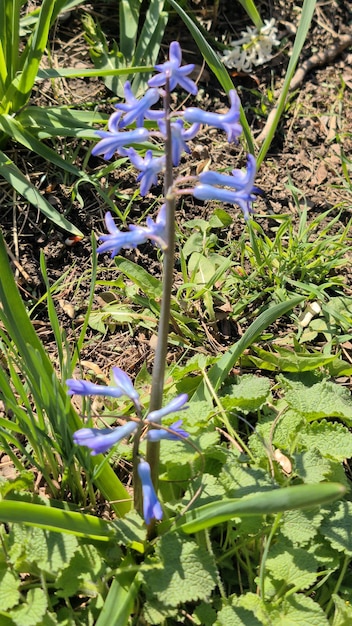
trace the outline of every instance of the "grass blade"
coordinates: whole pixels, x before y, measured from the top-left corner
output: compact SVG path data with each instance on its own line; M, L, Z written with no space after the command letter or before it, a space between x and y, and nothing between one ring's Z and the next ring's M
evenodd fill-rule
M257 159L257 168L259 168L269 149L274 136L282 114L284 110L291 81L297 65L301 51L307 36L308 31L310 27L316 4L316 0L304 0L301 16L293 48L281 93L276 106L274 110L275 114L272 119L269 132L260 149Z

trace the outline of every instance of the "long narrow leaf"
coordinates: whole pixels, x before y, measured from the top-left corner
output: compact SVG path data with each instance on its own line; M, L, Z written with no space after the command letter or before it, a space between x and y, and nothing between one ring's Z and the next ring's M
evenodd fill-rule
M177 527L186 533L194 533L238 517L273 514L293 509L312 508L342 498L346 491L345 487L338 483L321 483L314 485L300 485L272 490L249 495L239 499L220 500L194 509L186 513L177 524Z
M275 109L275 114L271 122L270 129L260 149L257 159L257 167L259 168L269 149L284 109L291 81L298 62L301 51L307 36L308 31L310 27L316 4L316 0L304 0L301 16L293 48L282 89Z
M136 577L135 572L131 572L126 571L121 577L115 578L111 586L103 607L95 626L127 626L136 600L140 584Z
M199 29L192 17L183 10L175 0L168 0L170 5L175 9L182 19L187 27L198 46L200 51L211 70L215 75L225 91L228 92L235 87L226 69ZM240 113L240 120L250 154L254 154L255 150L251 132L243 109L241 106Z
M55 402L64 408L62 417L72 432L82 427L81 421L68 400L66 392L58 380L53 367L43 346L35 332L15 283L8 259L2 235L0 232L0 299L1 305L0 318L7 332L14 343L27 370L32 376L31 382L34 388L44 379L47 385L51 384L51 396L53 406L49 407L49 411L55 410ZM117 477L109 464L105 463L103 468L99 472L95 479L95 483L119 517L124 515L131 509L131 499L129 494ZM88 462L90 471L101 465L103 458L100 454L88 459L78 448L77 455L82 466L87 466ZM38 372L38 358L40 358L40 368Z
M0 502L0 521L4 523L19 523L38 527L47 530L66 533L101 541L109 541L113 535L113 529L107 522L97 517L87 514L80 513L26 502L9 500L4 500Z

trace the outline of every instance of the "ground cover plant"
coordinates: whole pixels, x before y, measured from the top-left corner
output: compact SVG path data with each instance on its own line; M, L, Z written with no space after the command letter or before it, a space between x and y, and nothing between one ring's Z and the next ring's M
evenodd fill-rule
M284 150L274 130L315 117L309 98L297 108L286 98L308 30L326 19L324 12L314 13L314 3L305 2L298 14L296 36L282 30L274 46L293 44L290 62L284 67L282 91L268 131L264 125L258 152L251 114L266 115L270 89L259 100L257 87L233 89L233 79L220 60L230 39L205 33L206 18L219 19L222 4L208 7L199 16L172 0L169 6L119 3L119 40L109 26L112 3L107 3L107 18L89 3L51 3L49 10L79 6L86 11L81 28L85 70L69 67L65 77L95 76L100 68L110 92L102 115L91 102L82 134L77 103L65 159L79 163L79 183L63 178L58 187L63 200L67 183L78 214L69 219L89 235L91 198L102 211L100 227L84 242L74 237L65 242L43 222L41 235L50 233L38 259L38 281L31 280L22 259L12 252L5 218L0 243L1 443L1 519L0 610L2 624L176 625L341 624L350 623L350 476L352 400L349 394L351 310L349 271L350 220L346 206L350 198L349 137L344 128L344 111L333 103L325 126L336 148L345 139L339 158L340 169L329 170L331 204L312 214L309 187L296 177L300 167L308 162L301 144L298 161L281 170L269 150ZM243 25L232 39L245 46L231 58L262 58L269 69L277 52L262 45L269 30L253 2L241 2L256 29L256 34L237 7L257 52L254 57ZM167 33L156 64L166 18L200 52L227 95L211 103L195 69L173 32ZM62 124L56 138L40 123L41 107L36 105L34 135L61 149ZM277 5L274 17L282 26L298 9ZM321 200L328 166L321 151L317 175ZM284 180L283 196L273 194L273 182L276 169ZM65 68L44 70L57 86L65 76ZM32 6L21 24L37 24L38 11ZM80 164L81 140L94 139ZM337 91L342 102L348 78L344 73ZM57 192L53 184L46 193L52 203ZM51 159L45 177L56 175ZM61 117L73 108L59 105Z

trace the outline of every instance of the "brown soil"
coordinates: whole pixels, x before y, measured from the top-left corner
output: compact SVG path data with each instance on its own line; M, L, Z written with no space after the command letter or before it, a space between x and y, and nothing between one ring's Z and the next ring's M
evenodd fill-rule
M347 48L311 68L293 92L271 148L258 174L257 183L263 192L256 205L259 222L270 236L273 221L266 216L288 213L298 215L287 185L292 183L299 191L299 197L307 203L311 218L333 207L342 212L335 229L344 227L350 218L351 189L346 182L341 165L342 154L348 169L352 152L351 51ZM64 244L67 234L59 232L32 207L19 198L14 201L13 194L5 183L1 183L2 227L13 259L18 284L30 308L34 306L46 290L41 275L39 263L40 252L44 253L51 285L68 274L53 294L60 321L72 343L81 326L90 287L91 249L91 232L98 234L104 231L104 204L94 188L82 183L79 187L84 207L72 193L73 182L18 145L10 145L6 152L53 205L84 232L85 240L71 247ZM284 77L299 15L295 1L265 2L259 6L263 17L276 17L281 37L287 42L271 63L258 68L249 76L233 77L255 137L261 133L272 105L269 95L279 91ZM150 363L153 357L151 335L140 331L133 333L125 326L114 333L101 334L89 329L82 358L90 368L94 365L106 374L113 364L133 373L137 372L143 362ZM104 86L101 80L76 79L43 83L33 92L32 105L71 104L80 107L94 101L101 110L112 112L113 95ZM347 1L318 3L312 26L301 56L301 63L330 47L337 49L351 22L352 3ZM67 21L59 21L52 32L51 61L54 67L92 67L80 22L84 10L77 9L71 13ZM175 17L169 23L166 40L179 39L184 51L184 61L198 64L202 107L218 111L227 107L227 98L207 69L202 67L201 58L185 28ZM234 38L249 22L238 3L238 15L233 15L232 0L221 0L216 16L210 2L206 8L195 0L192 6L205 23L209 23L211 36ZM244 154L229 146L220 132L204 133L194 142L193 149L202 145L213 165L240 167L244 161ZM38 305L32 316L37 331L55 359L56 348L44 305ZM118 31L117 20L111 13L111 4L94 2L83 8L94 15L110 35ZM112 186L118 183L120 194L131 196L136 187L134 173L126 168L112 174L104 184ZM54 148L62 154L76 154L74 161L80 168L91 146L85 142L80 145L75 141L58 139ZM214 207L188 200L178 209L177 218L180 225L185 218L210 215ZM156 275L161 274L155 251L146 246L138 251L126 251L125 256L151 268ZM221 344L221 334L214 337L208 328L205 339L205 349L210 352L223 348L237 337L238 327L234 325ZM157 196L154 191L141 202L139 198L133 202L129 219L134 221L144 214ZM99 279L114 278L114 264L107 257L99 259ZM245 227L242 217L235 208L231 237L238 238ZM86 171L97 172L103 161L90 157ZM344 269L346 293L351 294L351 269ZM186 157L181 165L184 172L192 168L192 157ZM99 295L104 289L98 286L95 307L101 306ZM118 200L120 210L128 206L129 199ZM166 44L160 52L163 56L167 48ZM169 358L176 358L174 349Z

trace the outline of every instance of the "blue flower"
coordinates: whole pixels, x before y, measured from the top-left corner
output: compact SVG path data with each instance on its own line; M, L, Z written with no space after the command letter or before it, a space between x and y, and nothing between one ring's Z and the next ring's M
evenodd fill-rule
M258 192L258 188L254 186L254 179L256 171L256 164L255 159L252 155L248 155L247 171L233 170L233 177L213 172L205 172L199 175L200 184L196 185L192 192L195 198L202 200L216 200L227 203L239 205L243 212L245 220L249 219L250 213L252 213L252 203L255 199L255 193ZM215 184L226 185L233 189L226 189L214 186Z
M103 429L89 428L83 428L77 431L73 435L73 440L75 444L87 447L91 449L91 455L94 456L100 453L106 452L111 447L118 442L123 439L130 436L137 428L137 424L130 421L121 426L117 427L114 429L107 428Z
M98 253L106 252L111 250L111 258L117 255L122 248L132 249L145 242L150 239L156 243L160 248L165 250L167 246L165 239L165 209L162 207L155 223L149 216L147 219L147 227L143 227L134 225L130 225L128 231L120 231L116 226L110 212L106 212L105 219L107 228L110 234L100 236L100 240L104 242L96 249Z
M217 114L212 112L204 111L198 108L190 107L185 110L183 115L185 120L190 123L200 123L205 124L224 130L227 134L228 143L234 142L242 134L242 128L239 122L240 114L240 100L235 90L234 89L229 91L229 97L231 105L230 110L225 114Z
M150 429L147 434L147 439L154 442L159 441L163 439L170 440L176 440L180 438L180 436L185 438L189 437L189 433L188 433L182 429L182 420L179 420L167 428L168 430L157 428Z
M140 408L139 398L139 394L134 388L131 380L127 374L124 371L117 367L113 367L112 369L114 384L110 385L100 385L82 380L70 379L66 380L66 383L69 388L68 395L73 395L75 394L83 396L96 395L118 398L124 395L130 398L138 409Z
M163 86L169 79L169 87L171 91L178 85L191 94L196 95L198 91L196 84L189 78L186 76L193 71L195 66L192 64L185 65L181 67L182 55L180 44L175 41L170 43L169 54L169 60L163 64L156 65L155 68L159 73L151 78L148 82L148 85L153 88Z
M124 87L124 92L126 103L119 103L115 105L115 108L119 110L118 128L122 128L128 126L135 121L138 128L144 126L144 119L158 119L164 115L164 111L156 111L150 110L150 107L158 101L160 97L158 89L149 89L142 98L138 100L134 95L132 91L130 82L126 80Z
M170 401L170 402L160 409L152 411L147 415L147 421L160 423L162 418L167 415L171 413L181 411L179 410L184 410L189 407L185 405L188 400L188 394L180 394L180 395Z
M184 128L184 120L179 119L171 123L172 149L172 161L174 166L178 166L183 152L189 153L190 150L186 142L194 138L198 132L201 124L196 123L186 130ZM166 124L164 120L158 120L159 127L165 138L166 135Z
M143 518L148 526L152 520L152 519L161 520L163 516L162 508L155 492L151 477L150 465L145 461L140 461L138 465L138 474L140 478L142 486L143 504Z
M165 156L157 157L153 157L151 149L147 151L144 159L132 148L130 148L123 151L128 156L131 162L141 173L137 178L137 182L140 182L140 192L141 196L146 195L153 184L157 184L158 173L162 171L165 165Z
M96 131L97 135L102 138L92 149L92 154L95 156L102 155L107 160L111 159L115 152L126 145L129 145L135 143L139 144L148 141L149 137L149 131L145 128L138 128L133 130L121 132L117 130L101 131ZM112 122L109 121L109 127L113 128L113 125L117 124L120 117L120 113L113 115L110 119L114 118Z

